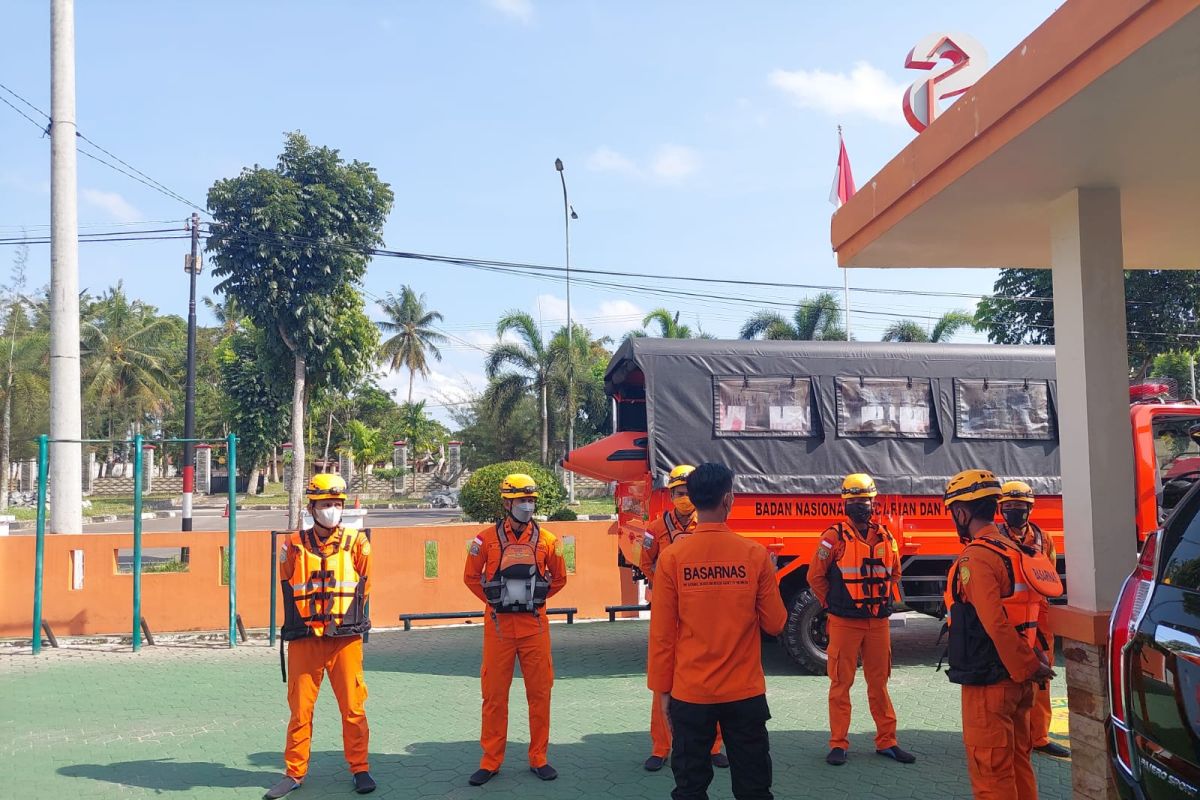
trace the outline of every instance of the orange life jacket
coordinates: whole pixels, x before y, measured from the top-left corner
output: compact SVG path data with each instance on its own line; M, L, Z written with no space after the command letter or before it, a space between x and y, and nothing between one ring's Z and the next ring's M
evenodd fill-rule
M829 586L827 598L828 612L836 616L850 618L887 618L892 612L893 576L898 565L898 552L894 537L884 525L877 525L880 541L870 547L857 530L839 521L835 527L840 540L844 545L842 556L836 562L831 558L827 571Z
M986 632L973 605L962 599L958 559L949 572L944 599L947 611L947 625L949 629L948 676L951 682L966 685L991 685L1009 677L993 641ZM1033 552L1009 538L991 536L972 540L964 549L964 553L971 547L982 547L998 554L1005 565L1012 589L1002 599L1006 617L1031 647L1037 648L1037 622L1042 596L1027 580L1022 563L1023 557ZM1042 561L1049 561L1042 555Z
M353 559L352 548L362 532L352 528L341 528L339 547L329 556L321 555L321 544L311 528L290 535L288 543L298 554L292 579L283 581L285 618L281 631L282 640L293 640L312 635L331 637L361 635L370 629L371 625L366 612L365 577L357 572Z
M549 574L539 572L537 562L537 549L541 541L540 527L535 522L531 522L532 530L526 541L512 540L508 537L505 524L501 521L497 523L496 531L501 550L496 572L490 577L481 575L481 584L488 602L496 612L507 613L525 612L536 613L538 607L546 603L551 581Z

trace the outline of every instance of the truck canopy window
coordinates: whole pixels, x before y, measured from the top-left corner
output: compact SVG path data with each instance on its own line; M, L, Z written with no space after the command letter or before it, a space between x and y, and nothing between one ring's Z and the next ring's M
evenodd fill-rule
M1055 440L1057 433L1050 407L1048 382L1044 380L1015 380L963 379L955 378L956 433L958 437L968 439L1000 439Z
M815 435L813 420L811 379L806 376L725 376L713 377L714 411L714 434L719 437L809 437Z
M836 395L838 435L844 437L931 438L935 438L936 432L930 379L921 378L837 377L836 382Z

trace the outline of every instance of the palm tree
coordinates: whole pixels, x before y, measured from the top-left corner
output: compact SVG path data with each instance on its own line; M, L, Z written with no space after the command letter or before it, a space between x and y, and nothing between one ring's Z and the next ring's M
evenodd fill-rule
M49 390L49 332L31 319L25 299L17 295L11 299L5 314L3 336L6 353L6 368L3 386L3 414L0 423L0 510L7 510L9 502L9 478L13 424L12 413L14 396L28 398L45 397Z
M564 408L566 424L570 424L572 417L577 419L581 412L591 410L590 418L594 418L601 409L607 409L608 403L603 390L603 373L611 354L607 348L612 341L611 337L594 338L585 326L574 323L568 349L567 329L564 325L551 339L550 347L555 356L550 377L550 394L555 406L562 404Z
M643 328L648 328L652 322L657 323L660 331L660 338L675 339L689 339L693 338L692 330L688 325L679 323L679 310L673 313L665 308L657 308L646 315L642 322Z
M415 374L430 375L428 356L441 362L442 356L436 344L447 342L447 337L432 328L433 324L444 319L440 312L426 308L424 294L418 295L410 286L404 285L398 298L389 291L381 307L389 319L376 323L382 332L392 335L380 346L380 360L386 362L390 370L408 369L410 376L407 401L411 404Z
M129 301L120 282L89 307L81 326L84 396L101 408L108 419L110 437L126 424L140 425L148 416L162 416L169 405L171 380L165 356L169 353L169 341L179 320L171 317L158 316L153 308L139 301Z
M946 342L963 327L974 327L975 321L974 316L962 311L948 311L940 317L929 332L918 322L908 319L902 319L891 324L885 331L881 341L890 342Z
M204 305L216 319L224 335L229 335L238 331L245 316L235 297L227 293L219 303L212 298L207 296L202 299Z
M841 323L841 311L836 295L830 292L822 292L815 297L800 301L789 320L779 313L764 310L756 313L742 326L739 334L742 339L797 340L845 341L847 337L845 329Z
M536 323L529 313L521 311L509 311L497 323L497 334L501 339L510 332L516 336L517 342L499 342L489 351L485 364L485 371L490 383L485 395L485 402L502 418L513 411L523 394L532 393L540 399L541 461L547 463L549 451L549 420L548 405L549 383L557 354L543 339Z

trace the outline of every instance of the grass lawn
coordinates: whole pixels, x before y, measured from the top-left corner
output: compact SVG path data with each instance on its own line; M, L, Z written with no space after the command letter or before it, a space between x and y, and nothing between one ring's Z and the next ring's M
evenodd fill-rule
M615 508L614 501L612 497L578 499L578 505L569 507L578 515L593 514L615 514Z

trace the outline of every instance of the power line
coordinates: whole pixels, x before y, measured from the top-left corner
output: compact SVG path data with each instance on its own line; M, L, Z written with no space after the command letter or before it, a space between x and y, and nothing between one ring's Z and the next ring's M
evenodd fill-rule
M194 203L119 157L77 130L75 136L127 168L122 169L100 157L81 148L76 148L79 153L124 175L167 197L207 214L206 208ZM52 119L49 114L1 82L0 88L25 105L45 118L52 123ZM29 121L45 134L51 130L49 125L44 126L0 96L0 100Z

